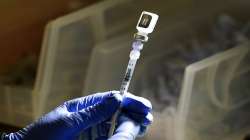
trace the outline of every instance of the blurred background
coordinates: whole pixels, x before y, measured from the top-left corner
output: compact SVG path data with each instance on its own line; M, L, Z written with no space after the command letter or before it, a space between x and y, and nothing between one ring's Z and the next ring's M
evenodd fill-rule
M0 73L1 93L0 98L6 100L3 96L2 85L15 85L22 84L24 80L21 78L28 79L24 83L28 83L31 88L34 84L34 80L37 72L37 66L39 59L42 43L44 30L47 23L52 20L56 18L81 8L83 8L91 4L98 2L98 0L77 0L43 1L34 1L30 0L24 1L9 0L5 0L0 2L0 15L2 19L0 25L1 30L0 37ZM9 132L8 126L2 129ZM0 108L6 108L6 106L1 106ZM2 123L6 123L3 120Z
M250 132L250 95L249 91L250 75L250 47L249 43L250 35L250 1L240 0L174 0L159 0L155 1L147 0L85 0L23 1L9 0L0 2L1 27L0 38L0 131L11 132L19 129L32 122L66 100L101 91L119 89L127 64L133 36L138 18L143 10L157 13L160 17L157 25L148 42L146 43L134 74L129 91L133 93L147 98L152 102L154 111L154 122L143 139L176 140L209 140L213 139L238 140L244 140Z

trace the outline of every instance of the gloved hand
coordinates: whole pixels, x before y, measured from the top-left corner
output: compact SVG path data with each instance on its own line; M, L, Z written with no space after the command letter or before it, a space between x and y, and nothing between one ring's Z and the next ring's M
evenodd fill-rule
M96 139L108 139L102 134L107 134L109 129L107 123L108 120L110 120L111 116L117 111L121 103L122 107L122 114L119 119L118 127L115 134L111 139L114 140L126 139L131 138L130 133L126 129L126 127L131 127L130 131L137 130L139 126L140 135L145 132L145 128L151 123L153 118L151 112L152 107L149 101L143 98L135 96L131 94L127 94L123 99L119 93L120 92L113 91L111 92L99 93L76 99L68 101L61 105L55 109L32 124L21 130L17 132L8 134L4 138L4 140L76 140L81 132L87 132L95 127L99 128L97 132L100 134ZM133 136L138 134L134 132Z

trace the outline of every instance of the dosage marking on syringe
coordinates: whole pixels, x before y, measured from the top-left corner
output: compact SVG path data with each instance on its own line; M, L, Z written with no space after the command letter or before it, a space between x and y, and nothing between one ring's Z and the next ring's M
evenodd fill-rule
M128 69L124 79L125 81L129 81L131 76L131 69Z

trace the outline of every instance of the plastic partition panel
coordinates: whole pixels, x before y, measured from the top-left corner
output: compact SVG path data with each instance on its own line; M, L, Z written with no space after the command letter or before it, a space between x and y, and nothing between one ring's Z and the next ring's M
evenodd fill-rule
M83 96L93 93L111 90L119 90L127 65L129 58L129 53L131 49L132 37L130 34L126 34L109 40L107 42L101 43L95 47L92 53L85 83L85 88L83 94ZM163 29L161 33L155 33L151 40L144 45L144 48L141 53L141 57L138 61L130 86L129 91L136 95L139 95L147 98L156 94L153 92L147 92L147 96L141 92L137 92L138 87L137 80L142 80L138 83L144 83L149 81L143 81L148 75L148 69L152 65L152 69L156 66L161 64L158 59L154 59L160 56L170 54L176 49L173 45L175 41L183 37L184 33L183 32L184 30L187 37L191 31L186 29L186 25L181 27L172 29L167 32ZM164 106L164 110L162 112L158 112L155 107L160 103L156 100L152 101L154 99L150 98L154 107L154 122L150 128L147 134L144 138L149 140L155 138L162 140L169 140L173 138L174 117L176 108L172 106ZM156 80L152 80L151 83L155 81ZM168 44L170 48L168 50ZM164 36L161 34L164 33Z
M85 82L85 86L84 95L90 94L91 93L103 91L112 90L114 89L119 90L121 81L123 77L123 73L122 73L126 68L127 63L129 58L128 56L130 49L129 36L123 36L123 37L109 41L105 43L101 44L94 49L91 58L90 64L88 70L87 77Z
M81 96L82 90L84 85L85 73L88 66L89 59L93 46L99 42L104 40L108 36L105 30L109 30L105 26L103 18L104 14L106 10L129 1L123 0L117 1L109 0L91 6L75 12L71 14L61 17L49 23L46 29L45 33L39 65L38 75L36 81L35 88L34 92L37 96L35 100L34 105L35 116L38 117L46 113L52 109L66 100L76 97Z
M91 33L91 28L85 28L90 27L89 23L85 21L70 24L61 28L57 31L58 35L58 39L50 38L55 40L57 44L53 44L58 48L53 48L48 50L47 65L48 70L45 76L49 79L44 79L44 86L46 87L41 88L41 96L43 96L41 102L43 104L40 108L42 112L46 112L52 109L56 106L62 103L63 101L73 97L76 97L80 92L82 88L84 75L83 77L85 67L87 66L88 61L88 57L91 47L94 43L94 39ZM87 34L89 36L83 36ZM83 39L87 39L84 42Z
M2 86L1 89L1 102L2 100L0 109L1 113L0 118L0 122L7 124L10 124L14 126L23 127L29 124L33 121L32 102L32 94L30 87L26 87L8 86Z
M131 49L131 45L133 40L133 36L129 33L130 34L121 34L121 35L106 41L107 42L100 43L94 48L92 52L90 61L85 82L85 87L83 93L85 95L95 92L103 91L108 90L115 90L113 89L119 90L121 82L125 72L129 58L129 53ZM147 70L150 66L149 64L156 62L152 66L160 64L158 60L154 61L153 57L158 56L165 55L174 51L177 48L173 45L176 41L191 35L192 33L189 27L192 26L186 22L185 26L181 24L180 26L175 26L169 30L169 28L163 29L160 32L152 34L152 38L145 44L143 49L141 53L141 56L137 63L136 69L131 82L131 86L129 90L131 92L135 91L135 83L136 79L147 76L146 74Z
M249 134L250 126L250 113L249 109L250 105L250 90L249 86L250 80L250 46L248 43L218 54L193 64L186 68L183 86L179 103L179 109L178 116L176 121L177 125L175 130L177 140L209 140L213 139L220 140L240 140L244 139L245 135Z
M34 92L36 96L34 103L35 116L38 117L47 112L67 99L81 96L82 91L89 91L84 89L87 86L83 85L86 74L85 72L88 67L89 54L92 52L92 48L98 43L108 41L106 40L116 38L123 34L129 33L130 34L134 33L137 20L142 10L146 10L154 12L161 16L158 24L156 28L156 32L163 32L162 29L166 27L171 30L172 26L181 24L185 27L185 20L190 22L193 17L205 18L212 17L213 13L220 11L223 11L224 7L229 7L235 4L233 4L222 1L216 3L213 8L207 9L203 8L208 6L202 2L198 2L195 0L182 0L170 1L160 0L156 2L152 2L151 0L107 0L59 18L49 23L44 39L37 78ZM163 35L160 40L171 38L171 34L167 36ZM206 2L212 5L216 0ZM119 44L118 45L123 44L125 46L131 47L124 42ZM113 87L119 87L120 81ZM81 93L78 93L81 87L82 89ZM112 86L108 86L104 88L107 89ZM197 11L196 7L199 7L199 11ZM196 25L196 20L192 23ZM55 98L58 100L51 100Z

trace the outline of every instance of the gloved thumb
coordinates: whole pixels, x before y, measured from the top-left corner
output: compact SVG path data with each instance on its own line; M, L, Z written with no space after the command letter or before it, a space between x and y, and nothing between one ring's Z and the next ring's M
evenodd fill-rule
M122 101L122 96L118 93L114 93L107 96L103 98L103 99L96 103L81 110L77 112L75 112L70 115L70 119L73 121L73 125L76 126L80 129L78 130L83 130L102 122L112 117L113 114L119 109L121 101Z
M116 130L115 134L110 138L107 140L135 140L136 138L139 134L140 129L140 125L127 117L123 116L121 116L120 119L121 122Z

